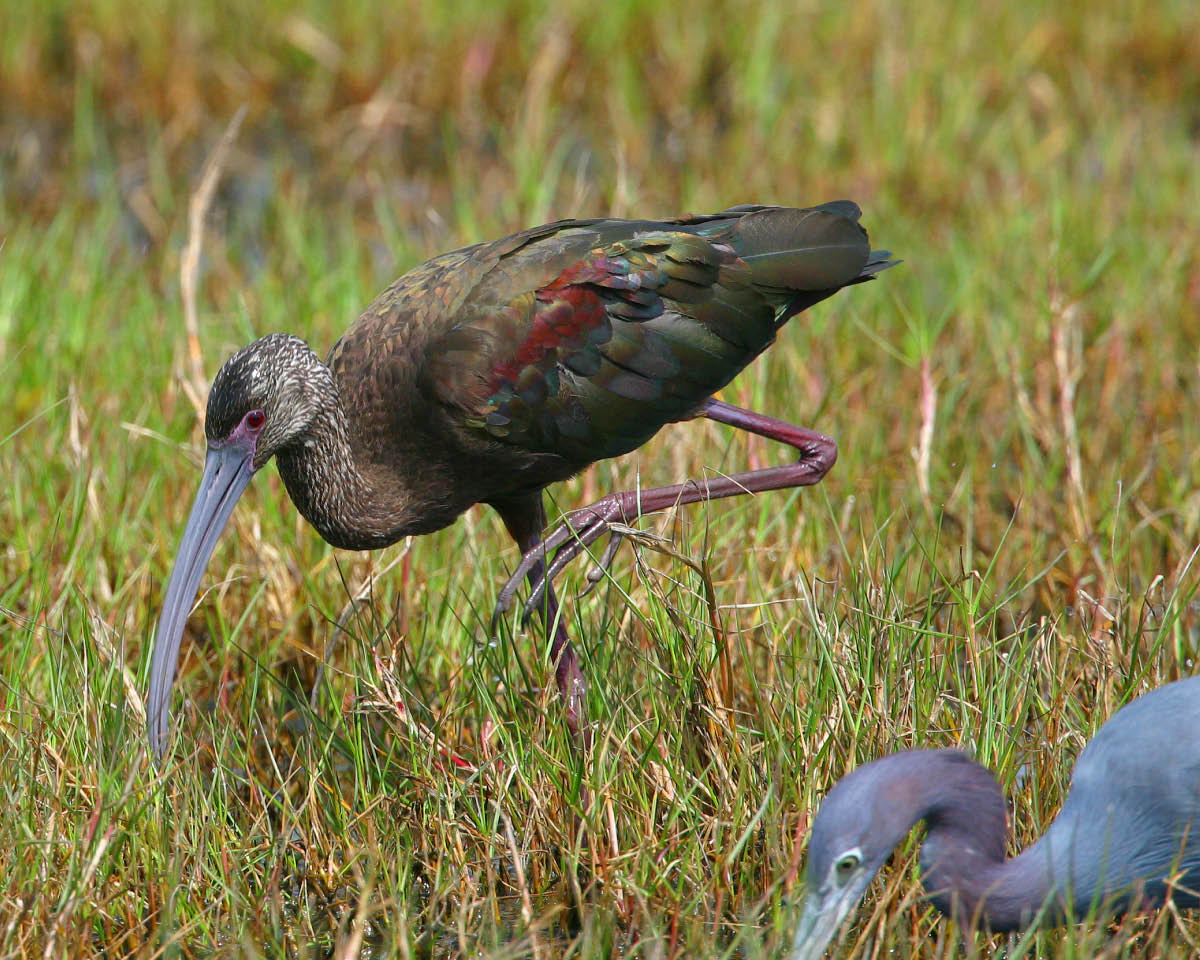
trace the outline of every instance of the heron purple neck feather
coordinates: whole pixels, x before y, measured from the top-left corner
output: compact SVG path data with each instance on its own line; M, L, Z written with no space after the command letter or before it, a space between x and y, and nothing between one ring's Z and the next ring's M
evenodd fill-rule
M791 960L817 960L874 876L915 824L924 821L927 833L920 852L923 881L935 906L964 925L1005 932L1038 922L1053 924L1162 904L1169 894L1178 907L1200 906L1200 758L1200 676L1165 685L1129 703L1104 724L1080 756L1064 806L1044 835L1015 858L1005 860L1005 800L992 774L958 750L914 750L890 755L858 768L838 782L825 799L810 831L806 902Z
M524 555L499 595L494 618L505 612L523 577L532 584L526 612L538 609L551 629L550 656L571 727L579 731L585 683L559 613L551 581L568 561L614 526L671 506L817 483L834 464L837 446L827 437L711 398L771 343L788 318L892 265L887 252L871 250L855 204L840 200L807 209L751 206L663 221L565 220L443 255L417 267L384 290L321 361L300 338L278 333L234 353L213 381L205 429L209 449L200 486L167 590L152 657L148 717L151 746L161 756L168 727L167 707L187 615L220 533L251 476L273 457L296 507L329 543L346 549L372 549L443 528L476 503L494 507ZM791 445L798 459L786 465L663 488L615 493L578 511L544 541L542 490L597 461L635 450L666 424L702 416Z

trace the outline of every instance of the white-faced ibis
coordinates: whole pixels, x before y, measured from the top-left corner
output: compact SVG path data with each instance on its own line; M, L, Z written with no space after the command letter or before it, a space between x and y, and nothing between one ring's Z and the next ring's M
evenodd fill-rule
M810 834L807 897L791 960L817 960L887 857L918 821L925 821L927 832L920 856L924 883L936 908L964 923L1004 932L1037 923L1059 924L1094 916L1104 917L1172 902L1181 908L1200 905L1200 676L1165 685L1129 703L1104 724L1079 757L1064 806L1045 834L1013 860L1005 860L1005 799L992 774L958 750L917 750L894 754L860 767L838 782L822 804Z
M208 450L204 470L166 594L152 658L148 710L149 740L157 756L165 749L169 697L186 617L220 532L253 473L274 457L295 506L329 543L346 549L373 549L443 528L475 503L492 505L525 555L496 605L503 612L525 575L534 589L527 610L538 606L552 629L551 658L572 725L578 725L583 677L560 618L551 583L564 564L614 524L678 504L817 483L833 465L837 446L826 436L716 401L711 397L766 348L789 317L890 265L886 251L871 252L857 205L843 200L807 209L748 206L660 222L597 219L556 222L437 257L402 276L375 300L321 362L302 339L284 334L267 335L228 358L212 384L205 427ZM638 448L668 423L702 416L790 444L800 456L793 464L662 488L614 494L575 512L545 541L542 489L594 463ZM548 572L543 558L558 549Z

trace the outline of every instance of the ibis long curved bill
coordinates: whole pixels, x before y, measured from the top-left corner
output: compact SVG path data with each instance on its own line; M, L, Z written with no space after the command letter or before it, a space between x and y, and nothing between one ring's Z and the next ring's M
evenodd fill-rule
M182 635L187 618L209 560L238 499L247 486L253 474L254 445L236 441L220 448L209 447L199 488L177 554L157 629L152 657L147 705L147 722L150 747L156 758L161 759L166 745L169 719L169 699L177 668Z

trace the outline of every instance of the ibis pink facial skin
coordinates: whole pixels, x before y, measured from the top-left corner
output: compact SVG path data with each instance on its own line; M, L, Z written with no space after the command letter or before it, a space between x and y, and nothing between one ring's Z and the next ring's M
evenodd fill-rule
M246 488L254 472L254 458L257 439L265 418L259 410L249 412L228 440L219 446L210 443L200 484L176 557L157 630L151 664L147 711L147 720L150 745L155 757L161 759L166 746L169 722L169 699L177 668L183 630L208 562L240 496Z

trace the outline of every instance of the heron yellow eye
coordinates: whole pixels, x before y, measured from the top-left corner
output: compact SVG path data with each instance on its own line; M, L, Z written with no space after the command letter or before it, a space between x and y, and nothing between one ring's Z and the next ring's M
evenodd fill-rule
M856 871L860 863L860 858L854 854L846 854L839 859L835 866L835 874L836 880L839 885L844 885Z

